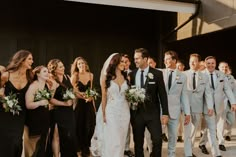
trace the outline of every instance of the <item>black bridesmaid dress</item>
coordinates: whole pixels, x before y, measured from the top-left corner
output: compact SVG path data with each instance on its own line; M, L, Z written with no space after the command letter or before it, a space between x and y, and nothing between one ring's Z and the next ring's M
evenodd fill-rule
M46 155L46 151L45 147L47 144L47 138L49 130L50 124L50 115L48 107L42 106L40 106L35 109L29 110L27 110L26 123L27 127L28 125L29 132L29 136L32 137L36 136L40 136L39 141L38 139L36 146L34 154L33 152L33 157L45 157ZM46 85L44 89L48 90L47 86Z
M8 80L5 84L5 94L6 96L10 94L11 93L16 93L19 103L18 105L20 105L22 109L22 111L20 111L19 115L14 115L10 112L5 112L4 108L3 107L1 103L0 107L0 153L0 157L21 157L22 151L22 139L24 127L26 111L25 100L25 94L29 86L28 82L25 87L21 89L19 89L15 88L13 84Z
M51 116L51 125L50 138L49 145L51 150L51 148L53 133L55 128L55 124L57 124L59 135L60 147L60 151L61 157L77 157L75 134L75 118L73 108L71 105L70 107L64 106L55 106L55 108L50 112ZM55 92L54 97L56 99L60 101L64 101L63 98L63 94L65 93L66 89L71 89L73 88L70 82L70 79L65 75L61 84L59 81L59 85ZM52 152L50 149L48 153L48 156L52 156Z
M77 151L81 151L82 153L82 157L83 157L89 156L90 150L89 152L89 148L91 144L91 139L94 133L96 117L95 119L95 111L92 102L87 102L83 99L78 99L78 101L75 109L76 123L76 128L77 140L78 146ZM78 87L80 92L85 92L91 86L91 82L90 80L86 83L88 84L84 84L80 81L79 80L77 85Z

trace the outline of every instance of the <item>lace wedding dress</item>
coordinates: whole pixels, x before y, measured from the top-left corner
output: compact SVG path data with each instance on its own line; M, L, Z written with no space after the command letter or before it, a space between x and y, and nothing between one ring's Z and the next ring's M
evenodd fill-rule
M106 123L103 123L103 119L101 106L101 104L97 113L96 122L96 126L94 135L91 142L91 151L93 156L110 157L123 157L124 155L125 143L127 135L128 128L130 120L130 112L129 108L128 103L125 98L125 92L128 88L127 82L125 81L119 88L119 85L113 81L112 80L110 86L107 90L107 94L106 117Z

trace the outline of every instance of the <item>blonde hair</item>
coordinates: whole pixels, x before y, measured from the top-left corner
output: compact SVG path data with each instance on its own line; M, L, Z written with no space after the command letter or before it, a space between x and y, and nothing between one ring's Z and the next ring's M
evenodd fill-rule
M87 72L90 72L88 64L86 60L82 57L79 57L75 58L75 59L72 65L71 66L71 74L72 76L75 72L79 72L79 70L77 66L77 62L80 60L83 60L85 64L86 68L85 66Z

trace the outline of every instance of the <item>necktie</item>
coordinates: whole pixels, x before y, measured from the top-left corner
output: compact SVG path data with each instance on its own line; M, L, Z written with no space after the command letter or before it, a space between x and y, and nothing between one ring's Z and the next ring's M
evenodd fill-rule
M196 89L196 78L195 77L196 73L194 71L193 76L193 89Z
M168 89L172 88L171 87L172 81L172 75L173 71L170 71L168 82Z
M143 74L144 70L141 70L140 83L142 89L144 86L144 79Z
M214 83L213 74L210 74L211 76L211 84L214 91L215 89Z

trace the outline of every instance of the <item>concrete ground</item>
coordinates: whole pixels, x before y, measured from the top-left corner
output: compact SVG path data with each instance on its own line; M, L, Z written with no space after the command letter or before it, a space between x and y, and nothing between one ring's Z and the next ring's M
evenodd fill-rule
M236 157L236 127L234 127L233 130L232 134L231 141L225 141L225 146L227 150L228 151L221 151L223 157ZM198 147L199 142L200 138L198 135L193 151L193 153L198 157L210 157L213 155L207 155L203 154L199 148ZM184 157L184 144L182 143L177 143L176 150L176 157ZM162 157L167 157L167 143L165 142L164 141L163 146ZM146 150L145 153L145 157L149 157L149 154ZM207 147L207 148L210 153L210 148L208 144Z

